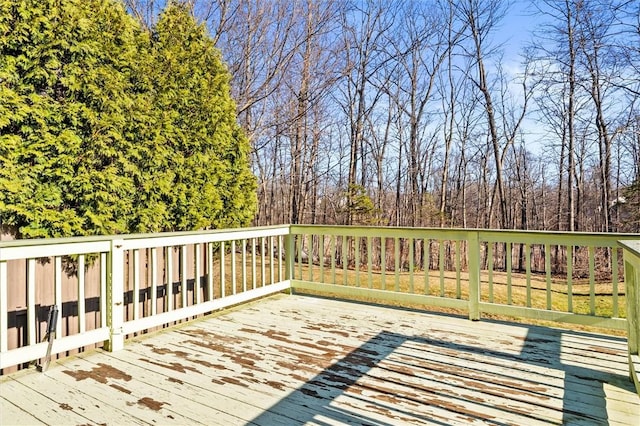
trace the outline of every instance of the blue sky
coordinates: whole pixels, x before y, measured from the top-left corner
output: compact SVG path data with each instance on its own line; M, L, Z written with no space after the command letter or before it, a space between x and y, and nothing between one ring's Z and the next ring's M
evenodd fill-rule
M520 61L519 55L524 47L532 41L532 33L535 28L536 24L541 18L533 13L534 6L531 0L515 0L509 10L508 14L503 21L499 32L495 36L497 41L504 41L505 60L512 61Z

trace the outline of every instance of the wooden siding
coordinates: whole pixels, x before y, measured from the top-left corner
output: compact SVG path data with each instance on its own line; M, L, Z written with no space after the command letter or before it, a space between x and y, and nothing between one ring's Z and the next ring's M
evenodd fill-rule
M417 424L613 424L628 425L640 423L640 400L628 378L626 339L617 337L492 321L474 322L458 317L312 297L279 295L203 320L127 342L124 351L109 353L98 349L53 363L45 374L27 369L0 379L0 424L213 424L230 425L361 424L378 425Z

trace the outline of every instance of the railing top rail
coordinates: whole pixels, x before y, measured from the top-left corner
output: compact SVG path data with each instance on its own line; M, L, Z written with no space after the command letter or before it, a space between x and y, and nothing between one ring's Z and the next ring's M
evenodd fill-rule
M551 231L493 230L469 228L428 228L325 225L299 225L281 225L260 227L171 232L148 234L133 234L18 240L0 242L0 260L8 260L29 257L40 257L108 251L106 244L115 240L122 241L125 248L130 249L188 244L280 235L292 233L322 233L326 235L373 236L394 238L411 236L418 238L455 239L467 239L470 233L477 233L481 241L496 242L546 243L570 245L590 245L606 247L616 247L620 241L640 240L640 234L571 232ZM631 249L635 247L632 242Z
M110 250L111 241L119 241L124 249L134 249L210 242L289 234L289 225L278 226L226 229L145 234L130 234L99 236L86 236L80 237L12 240L0 242L0 261L5 261L18 259L47 257L105 252Z
M6 261L20 259L28 259L70 255L108 252L110 249L110 243L107 239L102 241L84 241L60 243L53 245L49 244L43 245L16 245L0 247L0 261Z
M332 225L310 225L299 224L291 226L291 233L316 233L320 231L327 235L339 235L362 236L404 237L410 234L417 237L435 238L442 237L453 239L464 238L471 233L478 233L480 240L485 241L509 241L542 243L551 239L560 244L594 244L600 246L615 246L619 240L635 240L640 239L640 234L626 233L600 233L557 231L519 230L486 229L470 228L438 228L416 227L391 227Z
M4 241L0 241L0 249L18 247L41 246L49 246L71 244L78 244L93 243L117 240L122 240L126 241L130 240L151 239L208 235L241 233L256 232L272 230L279 232L289 232L289 225L276 225L272 226L237 228L170 232L166 232L143 234L123 234L69 237L58 238L19 239Z
M174 246L186 244L194 244L246 239L290 234L289 226L273 226L269 227L239 228L235 229L200 232L176 233L156 234L148 236L134 237L128 236L122 239L122 247L125 249L138 249L165 246Z

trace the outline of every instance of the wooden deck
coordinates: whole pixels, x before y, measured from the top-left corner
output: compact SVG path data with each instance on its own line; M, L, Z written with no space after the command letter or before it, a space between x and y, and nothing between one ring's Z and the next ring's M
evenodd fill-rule
M618 424L631 425L640 424L640 400L628 378L626 340L616 337L489 321L474 322L456 317L311 297L278 295L213 317L128 342L122 352L93 351L52 364L47 372L23 371L0 379L0 424L178 424L237 425L356 424L379 425L418 424Z

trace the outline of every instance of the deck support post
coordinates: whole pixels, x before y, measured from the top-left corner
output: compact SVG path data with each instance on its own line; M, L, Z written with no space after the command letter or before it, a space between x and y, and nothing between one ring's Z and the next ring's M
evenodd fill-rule
M468 240L468 264L469 286L469 319L475 321L480 320L480 248L478 232L470 232Z
M109 339L106 343L106 349L111 352L123 349L125 336L123 332L124 314L124 253L122 240L112 240L108 263L109 265L109 275L107 285L107 325L110 331L110 335Z
M285 280L289 281L293 280L294 274L295 245L295 235L291 231L291 227L289 227L289 231L285 237L285 243L286 247L285 252ZM289 292L293 295L293 287L294 286L290 285Z

